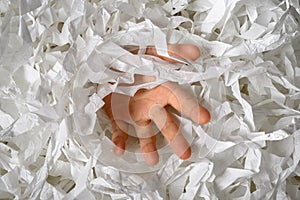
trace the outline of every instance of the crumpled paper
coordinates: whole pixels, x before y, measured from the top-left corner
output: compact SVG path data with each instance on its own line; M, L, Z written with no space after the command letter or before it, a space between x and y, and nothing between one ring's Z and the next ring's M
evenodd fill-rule
M299 181L300 137L300 38L299 33L300 7L296 0L283 1L201 0L192 1L180 0L158 1L112 1L84 0L53 1L5 0L0 2L0 193L0 199L201 199L300 199ZM116 158L112 152L113 144L110 139L111 129L109 121L102 110L97 121L96 111L104 105L102 98L113 91L125 94L132 95L140 88L151 88L166 81L176 81L212 113L212 121L203 127L178 116L181 129L191 142L193 155L188 161L179 160L165 143L159 150L161 160L157 166L150 167L145 164L135 142L122 158ZM136 45L142 50L148 45L155 45L161 55L168 56L166 49L168 43L174 44L183 43L194 44L201 49L202 55L198 60L185 64L172 64L150 56L132 54L123 46ZM134 83L134 74L151 75L157 76L155 82L127 87L118 85Z

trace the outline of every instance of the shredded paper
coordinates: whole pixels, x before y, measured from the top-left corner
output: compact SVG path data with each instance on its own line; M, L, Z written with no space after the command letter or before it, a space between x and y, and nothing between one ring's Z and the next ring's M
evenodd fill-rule
M151 0L7 0L0 0L0 199L204 199L300 199L300 21L300 8L298 0ZM191 144L192 154L190 159L183 161L177 157L163 137L158 137L160 162L154 166L149 166L145 163L137 142L132 138L123 157L116 157L113 152L114 145L111 139L111 124L103 109L103 98L113 92L132 96L141 88L150 89L167 81L176 82L211 112L211 121L205 125L199 125L174 113L180 124L180 129ZM172 63L150 55L143 54L147 46L155 46L159 55L168 57L167 44L193 44L201 50L201 57L194 61L178 59L179 63ZM137 75L156 77L154 81L133 84ZM128 48L134 46L140 49L138 54L132 54Z

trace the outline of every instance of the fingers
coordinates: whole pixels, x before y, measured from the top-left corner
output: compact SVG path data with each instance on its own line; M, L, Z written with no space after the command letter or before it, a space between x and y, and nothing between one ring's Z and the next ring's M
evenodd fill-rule
M205 124L209 122L211 117L210 118L210 114L207 109L200 105L198 103L193 97L182 90L175 84L170 82L168 82L163 85L166 86L170 89L171 92L169 94L168 100L168 104L170 105L182 114L195 122L199 124Z
M159 160L159 157L156 146L156 137L154 134L154 136L147 138L141 138L139 139L140 141L141 150L144 158L147 164L152 166L157 164Z
M128 135L125 131L129 130L128 129L128 124L120 120L117 120L117 121L114 119L112 110L111 106L112 94L109 94L103 99L105 103L104 108L112 124L112 140L115 145L113 152L118 156L122 156L124 153L126 146L126 140L128 139Z
M158 105L157 106L153 106L149 112L150 117L155 123L161 132L170 144L175 154L180 158L184 160L188 159L191 155L191 149L187 141L180 131L178 126L173 119L170 113L166 111L163 107L162 107Z
M114 152L117 156L121 156L123 155L126 148L126 142L128 138L128 134L122 130L128 130L128 125L124 122L120 121L116 122L117 121L112 121L112 132L113 132L112 136L112 140L116 146L114 148Z
M135 124L135 130L140 142L141 151L145 160L148 165L152 165L152 166L157 164L159 160L159 156L156 147L156 136L154 135L154 131L150 120L147 120L143 122L141 120L140 122Z
M199 48L193 45L189 44L171 44L169 45L168 46L168 54L171 56L173 56L186 59L189 60L195 60L200 57L201 53ZM145 54L155 56L167 61L172 62L179 62L174 60L173 59L158 55L156 48L153 46L148 46L145 52ZM139 53L138 52L138 49L137 49L130 51L135 54Z

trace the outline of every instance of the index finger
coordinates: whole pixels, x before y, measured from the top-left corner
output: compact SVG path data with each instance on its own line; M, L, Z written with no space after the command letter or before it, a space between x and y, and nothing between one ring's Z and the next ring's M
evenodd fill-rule
M211 117L209 111L198 103L195 98L194 98L189 94L182 90L179 86L174 83L170 82L165 82L167 83L162 84L167 87L170 91L168 99L167 104L170 105L183 115L189 118L195 122L199 124L205 124L209 122Z

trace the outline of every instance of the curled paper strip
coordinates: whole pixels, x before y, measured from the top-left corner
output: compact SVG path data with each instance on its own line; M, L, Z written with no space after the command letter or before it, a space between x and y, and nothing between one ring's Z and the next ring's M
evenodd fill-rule
M0 2L0 191L0 199L212 199L300 199L299 181L300 137L300 47L299 24L300 18L299 3L293 0L281 1L235 1L213 0L124 1L72 0L65 1L5 0ZM180 129L190 141L193 156L187 161L179 160L162 137L158 139L160 159L158 165L150 167L145 162L134 139L122 158L115 157L112 150L114 146L111 140L111 125L103 109L103 98L113 91L131 96L141 88L152 88L167 81L176 82L210 111L212 118L209 124L200 126L183 117L175 115L180 123ZM193 61L168 56L167 44L193 44L201 49L201 57ZM143 50L148 46L156 46L158 55L179 60L179 64L170 63L149 55L143 55ZM133 85L136 74L155 76L155 81ZM134 46L141 50L135 56L125 47Z

